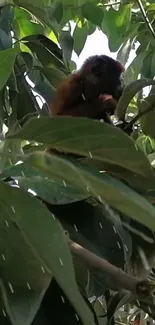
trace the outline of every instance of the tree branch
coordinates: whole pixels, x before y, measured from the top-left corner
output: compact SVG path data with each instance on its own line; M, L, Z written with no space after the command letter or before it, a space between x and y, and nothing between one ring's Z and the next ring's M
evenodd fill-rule
M115 284L119 291L121 289L125 289L137 295L142 297L146 297L150 295L152 293L152 289L154 289L154 287L149 281L145 280L139 281L136 277L129 275L122 270L115 266L111 264L106 260L102 258L101 258L96 255L75 242L73 242L69 237L67 240L72 253L79 257L90 267L98 271L103 272L103 274L107 274L110 280L115 283Z

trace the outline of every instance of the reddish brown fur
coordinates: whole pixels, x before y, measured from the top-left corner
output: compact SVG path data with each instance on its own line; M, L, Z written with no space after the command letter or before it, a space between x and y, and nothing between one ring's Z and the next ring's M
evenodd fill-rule
M120 73L124 71L124 67L117 61L115 61L111 58L104 56L92 56L86 60L81 68L78 72L74 73L61 82L57 90L55 99L52 104L51 111L53 116L66 116L87 117L91 118L104 119L106 123L111 123L110 121L109 115L114 114L115 109L117 104L117 100L113 96L109 97L115 89L115 85L112 85L114 89L111 89L111 92L105 93L103 91L106 87L107 81L115 80L115 73L119 75ZM105 66L111 69L112 73L110 80L108 74L104 76L104 71L101 70L102 77L94 75L92 69L96 63L96 60L102 60L103 57L105 61ZM86 99L83 94L84 90L86 94ZM101 92L100 88L103 90Z
M57 90L56 97L52 104L51 111L52 109L52 114L53 116L60 115L66 115L67 113L67 108L71 106L75 99L76 101L81 94L80 79L81 78L79 73L76 73L71 75L64 80L62 82L59 86ZM64 109L65 106L65 111Z

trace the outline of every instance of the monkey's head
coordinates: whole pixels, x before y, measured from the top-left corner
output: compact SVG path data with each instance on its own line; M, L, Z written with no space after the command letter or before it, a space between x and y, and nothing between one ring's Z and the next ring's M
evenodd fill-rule
M82 80L83 88L83 94L86 100L91 100L97 98L102 94L106 94L111 95L117 102L122 94L124 87L123 76L124 68L121 63L105 55L95 55L87 59L83 65L80 70Z

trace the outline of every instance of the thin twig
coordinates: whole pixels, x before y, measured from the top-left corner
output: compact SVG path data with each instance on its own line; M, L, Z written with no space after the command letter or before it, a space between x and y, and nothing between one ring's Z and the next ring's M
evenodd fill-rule
M150 22L148 17L147 16L142 3L141 0L137 0L138 5L140 10L143 17L143 19L151 34L154 39L155 39L155 32L151 24L151 22Z

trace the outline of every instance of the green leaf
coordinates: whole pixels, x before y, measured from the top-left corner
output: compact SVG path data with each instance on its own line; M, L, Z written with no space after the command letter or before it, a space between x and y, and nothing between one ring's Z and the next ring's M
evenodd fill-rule
M153 76L154 78L155 74L155 54L154 52L152 56L151 67L151 73Z
M128 84L138 79L138 76L141 70L141 69L145 55L145 52L144 52L137 54L135 58L131 63L127 69L126 70L124 76L124 80L125 84Z
M40 47L45 47L45 48L59 59L62 60L63 58L62 54L62 50L60 49L56 43L49 38L44 35L40 34L36 34L38 35L31 35L24 38L23 39L22 41L31 42L35 44L42 46Z
M2 172L5 168L18 162L21 156L22 156L22 152L21 141L19 140L15 141L11 140L12 141L5 140L3 143L3 145L0 151L0 171Z
M5 95L6 87L2 87L4 88L0 91L0 134L3 130L4 122L8 117L8 116L5 105Z
M135 142L138 147L142 149L141 150L146 154L144 155L148 155L152 153L153 152L153 148L151 139L148 136L142 135L140 136L139 136L137 140Z
M62 30L59 36L59 39L61 47L63 51L64 63L65 61L67 68L71 59L74 43L74 40L70 33L68 31L64 31Z
M54 88L57 88L60 83L66 76L63 72L57 69L50 67L51 68L45 67L41 68L39 68L40 72L44 75Z
M12 114L15 116L16 116L17 120L21 120L22 119L29 114L36 113L37 109L37 107L39 112L39 107L35 98L32 92L31 93L31 88L29 84L27 84L27 83L23 76L18 76L17 83L17 84L19 91L18 93L11 90L12 89L9 90L10 100L11 105L13 110Z
M35 84L34 91L37 91L35 92L40 93L49 105L51 108L51 104L54 98L55 94L55 89L53 88L52 87L48 80L46 79L44 75L40 73L40 74L37 79L36 81L35 79ZM31 74L32 75L31 73L30 78L31 78ZM33 78L31 79L32 81L33 79Z
M1 7L0 22L0 26L2 30L6 32L9 37L9 34L11 30L13 21L14 21L14 8L8 5L9 6L5 5L7 6Z
M53 155L47 155L44 153L39 153L35 153L30 155L25 158L26 163L47 173L49 177L56 177L74 186L84 194L89 193L89 195L95 197L101 202L105 200L110 206L116 209L122 213L143 224L152 230L155 230L155 208L146 200L141 196L118 180L117 180L110 176L105 174L100 174L99 170L85 166L77 162L72 163L72 162Z
M152 64L154 57L153 59L153 54L154 54L152 50L150 51L146 51L145 57L143 61L143 64L141 68L141 73L142 77L147 78L153 78L154 76L154 72L152 70Z
M149 112L145 114L139 119L142 130L144 134L150 136L150 137L155 139L155 130L154 126L155 114L155 94L153 95L151 95L143 99L139 105L139 113L143 112L150 107L152 107L152 110Z
M31 54L27 52L24 52L24 51L20 53L20 56L23 60L23 64L25 63L26 68L25 66L25 68L27 72L31 71L33 67L33 58Z
M152 173L150 165L144 154L136 148L134 142L124 133L119 129L90 119L84 118L61 117L45 118L32 119L24 125L22 129L18 132L8 134L6 138L17 139L15 138L45 143L59 151L77 154L81 156L91 157L100 161L106 162L120 166L130 170L135 173L147 176L152 177ZM85 141L82 141L83 137ZM140 164L141 168L138 168Z
M46 276L53 275L74 307L84 324L93 324L93 315L85 302L79 292L76 284L71 254L63 235L62 228L54 216L52 216L45 206L39 202L39 200L25 192L17 188L13 188L2 182L0 182L0 204L1 214L3 215L2 224L4 230L5 228L6 235L2 237L6 246L8 235L15 226L17 233L21 234L23 240L29 247L40 264L40 271L45 272ZM18 279L18 275L10 270L14 267L10 259L9 270L16 279ZM17 241L13 240L12 245L16 245ZM14 282L12 281L12 286L14 289ZM3 255L3 249L0 254ZM6 257L8 256L6 249ZM19 266L19 262L15 267ZM26 303L30 303L28 299ZM25 314L27 318L29 315Z
M74 43L74 49L77 55L79 56L84 47L85 43L87 39L88 31L88 27L87 23L83 24L78 23L75 28L73 33Z
M10 33L8 36L6 32L1 29L0 30L0 50L4 50L12 47L12 36L11 38Z
M18 222L14 219L12 208L7 206L6 203L7 188L4 183L1 183L1 189L5 187L4 193L5 199L2 198L0 205L0 213L2 214L0 222L0 252L1 256L0 263L1 272L0 289L0 293L2 294L4 306L3 309L6 315L10 317L11 324L16 325L26 324L27 325L31 324L36 313L40 306L41 301L44 295L45 291L48 287L51 279L51 274L45 272L39 259L34 254L31 248L27 243L22 233L17 226ZM22 208L20 208L21 212L20 216L23 217ZM18 191L17 198L20 195ZM2 325L4 321L4 314L3 318Z
M17 83L16 77L15 73L14 68L13 68L9 78L6 85L10 88L8 89L14 90L12 91L18 92Z
M48 10L48 6L50 6L50 1L42 0L33 0L33 2L30 0L13 0L14 4L19 7L21 7L27 10L31 13L37 18L41 21L48 25L52 28L55 27L49 19Z
M147 7L147 12L151 11L155 11L155 4L153 3L148 6Z
M104 204L99 203L97 200L91 197L84 201L79 202L71 205L56 206L52 207L53 211L60 219L64 228L68 231L72 239L86 248L90 251L99 256L104 258L117 267L124 268L124 263L127 263L126 259L126 255L128 255L127 259L131 258L130 257L131 249L131 241L130 237L127 233L123 228L118 214L111 209L105 207ZM111 279L110 280L107 272L102 273L97 270L91 269L90 272L90 279L92 275L94 281L94 277L98 283L92 291L91 283L87 284L87 290L89 290L89 295L99 295L103 294L105 288L109 287L114 290L118 289L116 282ZM81 210L85 216L84 220L79 217L81 214ZM62 221L62 219L67 219L68 223L66 221ZM125 254L126 250L128 250L128 254ZM87 223L90 226L86 227ZM72 214L75 209L74 215ZM126 246L126 249L123 247ZM93 285L94 288L94 282Z
M130 14L131 10L130 5L122 5L121 10L117 11L112 8L112 6L109 10L105 10L104 14L104 18L102 22L102 28L103 32L107 35L109 42L109 49L113 52L117 51L122 44L127 38L127 32L130 21L131 16Z
M124 4L120 5L119 10L118 12L117 10L116 21L116 26L119 28L125 28L125 30L127 30L129 26L131 18L131 12L132 4L130 3L128 4Z
M67 6L67 2L66 0L64 4L64 0L63 3L64 7L63 14L63 18L62 16L60 27L61 25L61 29L66 26L67 23L68 25L68 22L75 20L77 16L77 10L79 14L79 10L74 7L73 9L71 4L71 6Z
M61 21L63 16L63 3L61 1L57 1L57 0L53 2L51 8L52 8L52 12L51 12L53 16L56 20L59 25Z
M103 18L103 12L101 8L97 6L93 3L86 3L84 4L83 4L81 8L81 12L84 18L85 18L89 21L98 26L102 26L101 25Z
M37 57L43 66L53 66L59 69L64 70L66 69L62 60L62 53L61 51L55 43L49 39L47 39L43 36L41 35L36 35L34 36L30 36L23 38L23 40L25 44L31 51L35 53Z
M133 46L135 40L133 39L127 39L122 45L118 52L117 56L117 60L121 62L124 66L127 62L130 54L130 52Z
M1 7L0 16L0 49L3 50L7 49L12 47L12 36L10 32L12 31L12 26L14 18L14 9L9 6L3 6L5 7Z
M0 91L3 88L7 81L12 71L14 64L17 53L17 49L15 48L11 48L6 50L0 51L0 69L1 73L0 78Z
M26 36L35 34L39 34L43 33L43 27L41 24L37 23L33 23L31 18L32 18L29 12L24 10L21 8L15 8L15 14L14 29L16 33L16 37L17 37L20 39Z
M77 71L77 66L75 62L71 60L70 63L69 67L71 72L75 71L76 69Z
M145 87L147 86L154 85L155 83L155 81L152 79L141 79L134 81L130 83L130 84L126 86L120 99L117 105L116 110L116 114L120 120L124 119L127 108L130 102L135 95Z
M18 185L22 188L28 191L28 188L34 192L41 198L47 202L53 204L65 204L82 200L88 197L88 194L84 195L80 192L74 187L64 182L63 182L56 178L50 179L47 178L47 173L41 172L34 168L30 168L24 164L20 164L7 168L0 174L0 178L3 179L10 177L18 180Z
M94 33L96 29L96 25L91 23L90 21L87 22L88 26L88 35L90 35Z
M84 158L86 159L82 162L85 164L89 164L87 165L100 169L98 170L103 170L107 173L120 180L125 181L126 184L136 191L142 193L145 197L145 194L149 195L149 193L150 189L154 189L155 187L154 181L152 178L143 176L139 174L136 174L136 178L134 173L128 169L123 168L117 165L113 165L109 163L93 160L95 159L88 158ZM143 152L143 150L140 145L139 147ZM134 143L138 146L137 142ZM37 149L40 150L40 149L41 148Z

